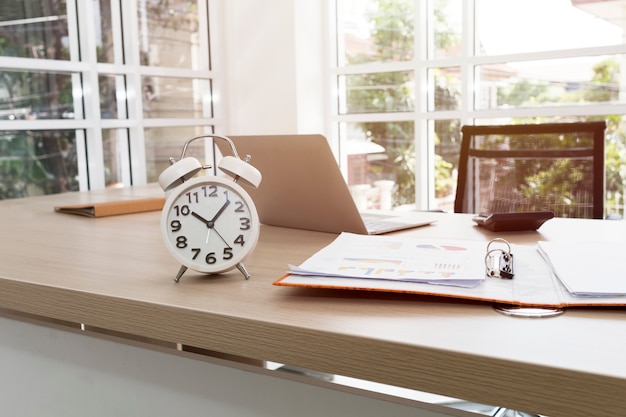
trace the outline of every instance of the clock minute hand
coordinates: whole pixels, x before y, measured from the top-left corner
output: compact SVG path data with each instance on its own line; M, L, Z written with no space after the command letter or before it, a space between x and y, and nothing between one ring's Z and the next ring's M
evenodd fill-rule
M230 203L230 200L228 199L228 195L226 195L227 200L226 201L224 204L218 211L215 215L210 221L212 223L214 223L222 213L223 213Z

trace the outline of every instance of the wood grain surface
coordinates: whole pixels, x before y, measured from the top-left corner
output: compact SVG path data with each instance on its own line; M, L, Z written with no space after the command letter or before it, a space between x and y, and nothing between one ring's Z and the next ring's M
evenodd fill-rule
M173 279L179 267L165 249L159 231L160 211L95 219L54 212L54 206L113 200L122 196L152 197L161 195L157 186L151 186L0 201L0 308L135 336L258 360L267 360L485 403L497 404L552 416L622 415L626 407L626 309L570 309L560 316L546 319L521 319L498 314L490 304L413 295L278 287L271 284L292 265L300 263L337 237L331 234L263 226L258 247L245 263L253 278L245 280L237 270L214 276L188 271L177 284ZM504 236L513 243L533 244L538 240L569 240L594 238L617 241L624 239L624 223L595 220L553 219L536 232L517 232ZM407 236L485 240L500 236L475 227L469 215L440 213L434 225L400 233Z

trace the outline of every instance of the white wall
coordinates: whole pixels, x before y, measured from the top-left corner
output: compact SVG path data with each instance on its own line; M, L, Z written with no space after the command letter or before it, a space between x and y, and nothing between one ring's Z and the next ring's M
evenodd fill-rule
M225 134L267 134L324 133L325 109L325 70L327 66L323 50L327 32L323 18L325 1L295 0L225 0L219 3L218 18L218 45L215 66L220 75L222 108L224 113L216 115L222 120Z
M329 117L329 109L326 102L329 86L328 80L329 68L328 38L330 34L324 16L327 12L326 7L327 2L322 0L293 0L295 9L294 17L295 25L296 47L295 51L296 73L298 133L325 133L326 123Z

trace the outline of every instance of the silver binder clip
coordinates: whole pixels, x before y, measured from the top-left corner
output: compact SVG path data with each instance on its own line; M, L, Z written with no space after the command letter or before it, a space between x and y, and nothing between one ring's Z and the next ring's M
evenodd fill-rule
M487 246L487 252L485 256L485 263L487 276L496 278L511 279L514 277L513 261L513 254L511 253L510 244L505 239L499 238L495 238L490 241ZM506 250L503 248L492 248L492 245L496 244L501 243L506 246Z

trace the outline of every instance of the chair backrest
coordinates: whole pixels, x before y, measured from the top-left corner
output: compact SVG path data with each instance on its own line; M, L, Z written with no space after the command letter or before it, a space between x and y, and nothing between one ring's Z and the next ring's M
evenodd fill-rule
M458 213L482 213L544 211L552 211L558 217L603 218L604 212L605 173L604 136L606 121L595 122L478 126L467 125L462 127L462 140L454 211Z

